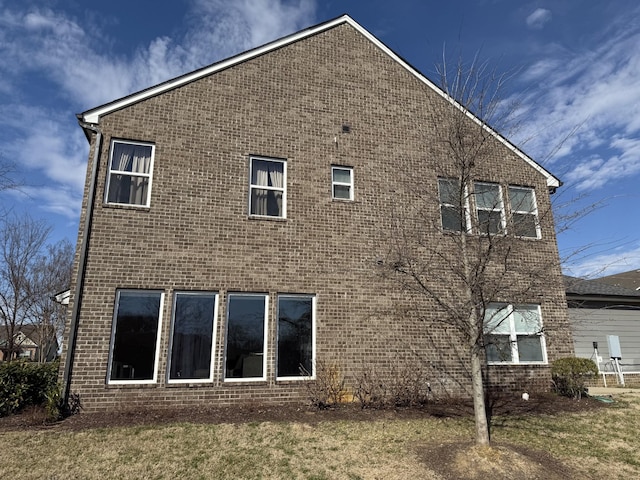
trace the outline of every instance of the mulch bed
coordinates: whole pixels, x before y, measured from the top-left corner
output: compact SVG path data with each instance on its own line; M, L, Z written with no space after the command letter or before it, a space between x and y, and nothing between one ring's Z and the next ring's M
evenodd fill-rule
M142 409L99 413L81 413L54 423L47 423L45 413L39 408L30 408L16 415L0 418L0 431L21 430L48 430L79 431L94 428L101 428L142 425L161 425L184 422L207 424L260 422L287 422L316 423L326 421L344 420L367 421L383 419L411 419L428 417L445 418L461 418L474 416L472 405L469 401L449 400L429 403L425 405L402 408L370 409L363 409L357 404L350 404L319 410L309 406L293 405L242 405L231 407L217 407L209 406L147 410ZM550 394L532 396L527 402L517 397L500 398L491 402L490 407L491 414L495 416L512 415L554 415L569 412L588 412L608 407L609 405L590 398L575 400Z

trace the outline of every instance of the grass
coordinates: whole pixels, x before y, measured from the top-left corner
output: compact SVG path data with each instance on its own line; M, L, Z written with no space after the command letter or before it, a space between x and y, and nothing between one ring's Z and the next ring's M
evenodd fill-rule
M187 478L192 479L301 479L311 480L439 478L421 458L420 449L427 445L466 441L473 438L472 419L447 419L425 418L417 420L337 421L316 424L257 422L242 424L203 425L184 423L169 425L93 429L74 432L53 429L2 433L3 447L0 451L0 464L5 478L74 479L134 478L139 479ZM612 407L595 412L557 416L498 417L494 419L493 440L501 444L515 444L549 453L575 472L575 478L640 478L640 436L636 433L640 422L640 396L622 395Z

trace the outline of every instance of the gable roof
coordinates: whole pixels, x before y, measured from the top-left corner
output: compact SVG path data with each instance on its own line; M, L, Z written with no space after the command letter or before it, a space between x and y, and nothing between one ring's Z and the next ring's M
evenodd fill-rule
M620 273L598 278L597 281L608 284L635 290L640 292L640 269L636 269L629 271Z
M197 80L301 40L326 31L343 24L348 24L360 33L412 75L419 81L429 87L439 95L459 108L472 120L482 126L504 145L546 178L547 186L552 190L562 185L561 181L527 155L507 139L485 124L440 88L364 28L349 16L345 14L332 20L316 25L221 61L113 101L86 111L77 115L79 122L87 124L97 124L101 116L105 115ZM83 125L88 141L91 137L90 129Z

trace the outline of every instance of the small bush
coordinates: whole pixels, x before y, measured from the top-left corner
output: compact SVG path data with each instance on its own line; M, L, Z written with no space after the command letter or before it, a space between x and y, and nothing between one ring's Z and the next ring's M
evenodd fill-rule
M54 390L58 390L57 380L59 363L55 362L41 364L23 361L0 363L0 416L6 416L17 412L30 405L38 406L47 403Z
M347 395L344 375L337 364L318 361L316 364L315 380L310 380L304 384L307 394L309 400L313 406L320 409L324 409L328 407L342 402ZM302 374L306 376L312 375L301 367Z
M427 380L421 366L415 363L399 363L392 366L389 371L384 375L368 366L364 366L355 378L354 396L359 400L362 408L377 408L398 407L421 406L428 402L431 392L430 384Z
M595 363L591 359L572 357L568 357L559 359L553 362L551 371L553 383L556 392L561 395L570 397L580 399L586 390L586 382L598 374L598 369Z

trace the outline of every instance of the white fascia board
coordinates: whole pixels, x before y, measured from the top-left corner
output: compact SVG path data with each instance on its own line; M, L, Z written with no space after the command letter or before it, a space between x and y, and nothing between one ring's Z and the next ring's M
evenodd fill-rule
M101 116L128 106L157 95L259 56L282 47L330 29L344 23L349 24L416 78L446 100L461 110L472 120L483 127L504 145L539 172L546 177L548 187L553 188L559 187L561 183L558 179L519 149L504 137L484 123L422 74L359 24L348 15L344 15L333 20L306 29L214 64L114 101L84 112L78 116L87 124L97 124Z

